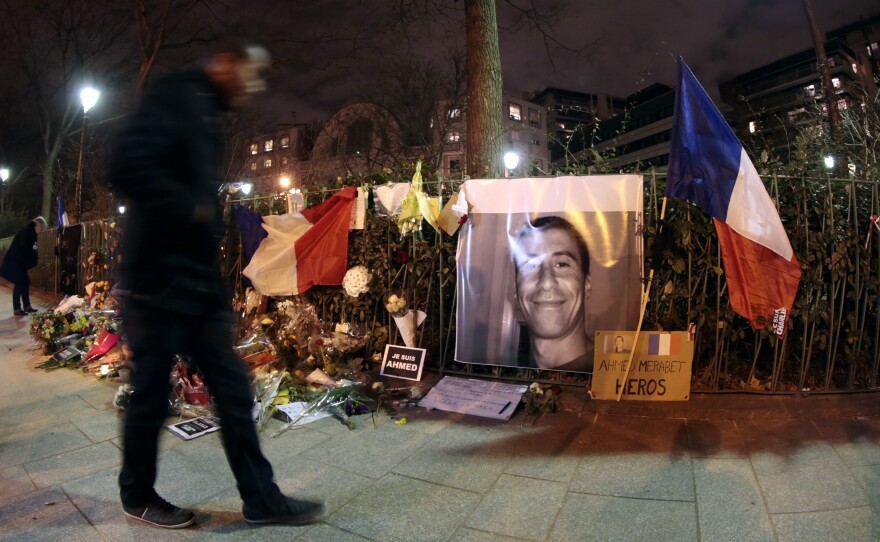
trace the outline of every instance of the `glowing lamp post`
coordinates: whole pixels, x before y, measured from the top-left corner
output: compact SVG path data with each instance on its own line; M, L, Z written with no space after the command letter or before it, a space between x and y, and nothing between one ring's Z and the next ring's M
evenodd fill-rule
M517 168L520 159L518 154L512 151L509 151L504 155L503 160L505 168L505 177L510 177L513 170Z
M6 182L10 175L10 171L8 168L4 167L0 169L0 182L2 182L2 185L0 185L0 212L5 208L5 202Z
M79 223L81 216L81 195L82 173L83 157L85 137L87 129L88 117L87 113L97 102L100 92L92 87L86 87L80 93L80 97L83 108L83 116L79 154L76 179L75 199L74 210L74 220Z

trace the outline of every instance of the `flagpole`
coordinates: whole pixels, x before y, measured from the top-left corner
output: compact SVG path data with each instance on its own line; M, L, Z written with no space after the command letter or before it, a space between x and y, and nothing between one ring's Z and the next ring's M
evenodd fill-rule
M642 299L639 318L632 347L630 351L627 365L623 380L618 390L616 400L618 403L621 399L622 395L627 383L637 348L641 329L646 311L648 301L653 279L656 262L652 262L652 264L644 291L642 293ZM658 242L659 236L663 227L667 202L667 197L664 196L662 203L658 229L655 235L655 243Z

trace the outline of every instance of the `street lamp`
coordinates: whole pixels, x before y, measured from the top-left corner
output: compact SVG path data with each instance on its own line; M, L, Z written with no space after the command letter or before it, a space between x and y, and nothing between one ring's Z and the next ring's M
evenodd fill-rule
M8 179L10 174L10 170L5 167L0 168L0 182L2 182L2 185L0 185L0 213L5 207L5 198L6 186L5 184Z
M125 205L119 205L118 207L118 211L120 215L123 215L125 213L126 207Z
M91 87L86 87L80 93L80 98L83 108L83 116L80 146L76 180L75 200L74 211L74 221L79 222L81 218L81 198L82 168L85 136L87 128L88 118L87 113L96 103L101 92Z
M824 157L824 164L826 168L830 170L834 168L835 164L835 160L833 156L829 155L828 155Z
M279 178L279 184L283 189L287 189L291 186L291 181L290 177L286 176L283 176Z
M505 168L505 177L510 177L512 171L516 169L519 163L519 155L513 151L509 151L504 155L503 160Z
M252 183L251 183L246 182L241 184L241 190L244 195L249 195L251 192L253 186Z

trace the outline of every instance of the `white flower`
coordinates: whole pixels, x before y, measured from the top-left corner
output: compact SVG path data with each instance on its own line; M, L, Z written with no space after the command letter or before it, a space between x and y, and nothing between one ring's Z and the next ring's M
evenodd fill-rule
M349 269L343 278L342 286L348 296L356 297L369 291L368 286L372 276L366 267L359 265Z
M543 395L543 390L540 384L536 382L532 383L529 387L529 391L533 393L535 395Z

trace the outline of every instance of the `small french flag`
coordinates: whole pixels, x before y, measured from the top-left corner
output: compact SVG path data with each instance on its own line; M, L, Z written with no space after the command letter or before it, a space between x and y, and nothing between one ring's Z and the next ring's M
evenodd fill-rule
M678 355L681 350L681 335L675 335L668 333L650 333L648 336L648 355Z

